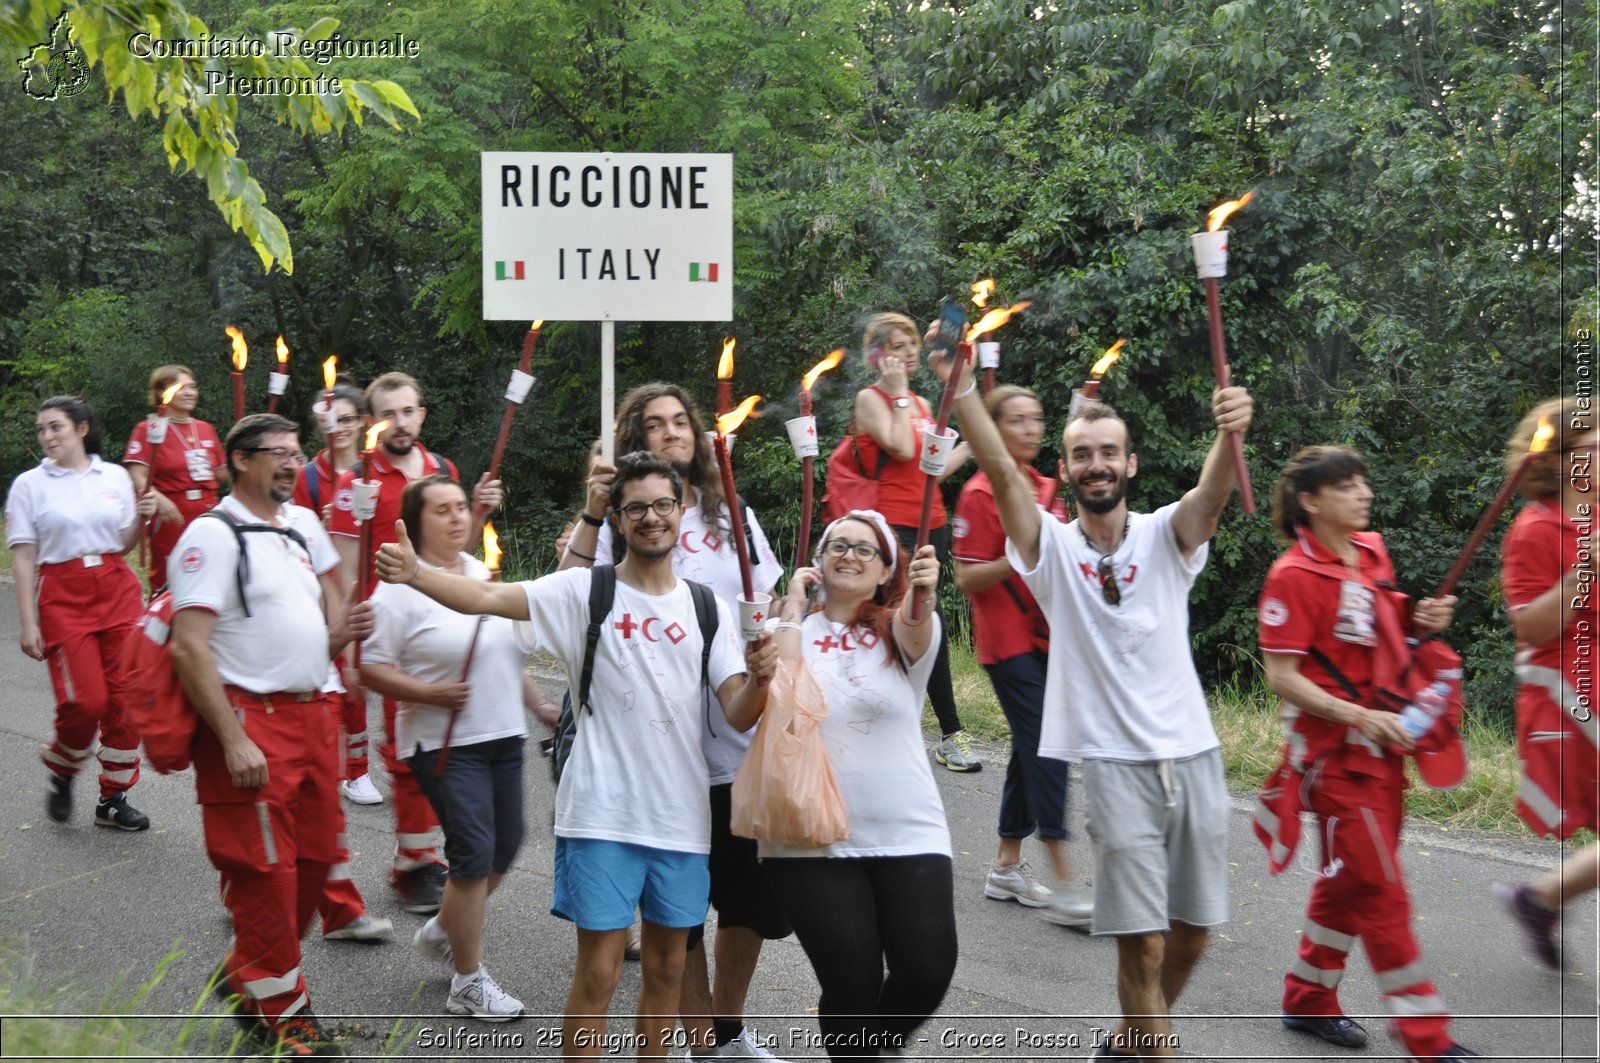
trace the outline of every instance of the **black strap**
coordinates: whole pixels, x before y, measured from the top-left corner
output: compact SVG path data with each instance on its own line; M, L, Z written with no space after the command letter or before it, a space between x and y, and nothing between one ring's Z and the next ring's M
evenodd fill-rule
M1326 655L1313 646L1308 652L1309 656L1340 686L1351 701L1362 705L1364 701L1357 689L1343 673L1336 668Z
M311 510L321 519L320 490L320 475L317 471L315 462L310 462L302 468L301 473L306 485L308 494L312 503Z
M847 431L851 443L852 453L859 474L863 477L873 480L879 479L887 460L887 456L882 447L878 447L878 459L873 472L869 476L862 463L862 458L854 422L853 413Z
M578 697L578 711L593 711L588 704L593 672L595 654L603 623L610 613L614 600L616 581L615 567L611 565L596 565L591 568L591 582L589 598L589 622L586 632L585 652L580 677Z
M709 658L713 641L718 627L718 617L715 598L709 587L692 580L684 580L689 586L694 603L697 621L702 636L701 685L709 690ZM709 706L709 699L705 699L706 726L712 737L716 737Z
M212 516L222 520L233 532L238 550L238 561L236 567L236 584L244 614L247 618L252 616L245 592L245 587L249 579L249 558L243 537L246 532L271 532L289 539L298 545L306 555L307 561L311 560L311 552L303 536L291 527L283 527L262 523L242 523L219 507L203 512L200 516Z

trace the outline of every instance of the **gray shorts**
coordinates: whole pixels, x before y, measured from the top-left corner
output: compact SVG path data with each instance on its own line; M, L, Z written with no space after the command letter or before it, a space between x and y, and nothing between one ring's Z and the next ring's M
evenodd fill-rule
M1203 927L1227 922L1229 800L1219 748L1179 761L1132 763L1088 759L1081 763L1089 833L1096 857L1095 904L1091 932L1095 935L1129 935L1168 931L1173 921Z

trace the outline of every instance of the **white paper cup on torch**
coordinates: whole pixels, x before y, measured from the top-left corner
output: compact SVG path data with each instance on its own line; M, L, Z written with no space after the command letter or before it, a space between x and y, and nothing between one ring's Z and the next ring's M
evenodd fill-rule
M1000 345L998 341L980 341L977 345L978 369L998 369L1000 364Z
M767 594L757 594L755 601L747 601L742 595L738 597L739 621L741 639L746 642L754 641L761 637L765 629L765 625L770 613L771 596Z
M737 437L737 433L728 433L725 437L727 450L730 456L734 447ZM714 431L706 431L705 436L708 445L715 455L715 441L718 434Z
M169 419L164 416L151 416L147 423L147 442L153 446L163 442L168 430Z
M353 484L353 513L356 520L362 522L371 521L375 516L380 486L380 482L369 480L355 480Z
M946 428L944 435L940 435L936 425L925 425L922 431L923 441L922 453L919 466L922 472L935 477L942 476L958 443L958 434L955 430Z
M320 430L326 434L330 434L338 430L339 426L338 417L333 404L325 399L320 399L313 407L313 411L317 419Z
M819 452L816 430L816 418L808 415L794 418L785 422L790 442L797 458L816 457Z
M504 397L506 401L520 405L524 402L534 382L535 378L530 374L525 373L518 369L513 369Z
M1229 229L1222 229L1212 232L1201 232L1192 234L1191 243L1199 279L1220 278L1226 276L1227 269Z
M271 372L269 375L269 395L282 396L286 393L287 385L289 381L289 375L277 372Z

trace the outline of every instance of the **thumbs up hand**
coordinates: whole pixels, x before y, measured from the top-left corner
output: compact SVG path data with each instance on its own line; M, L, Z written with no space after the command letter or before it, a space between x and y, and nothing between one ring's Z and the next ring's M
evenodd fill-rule
M416 578L420 564L403 522L397 519L394 523L398 541L381 546L376 556L376 571L379 578L386 583L410 583Z

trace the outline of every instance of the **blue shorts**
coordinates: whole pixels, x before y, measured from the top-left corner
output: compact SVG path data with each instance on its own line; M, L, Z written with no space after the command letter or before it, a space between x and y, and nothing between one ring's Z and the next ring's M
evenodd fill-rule
M628 928L637 909L647 921L669 928L687 928L704 924L708 908L710 881L707 855L659 849L634 844L595 839L560 837L556 838L554 897L551 912L585 930L604 931Z

